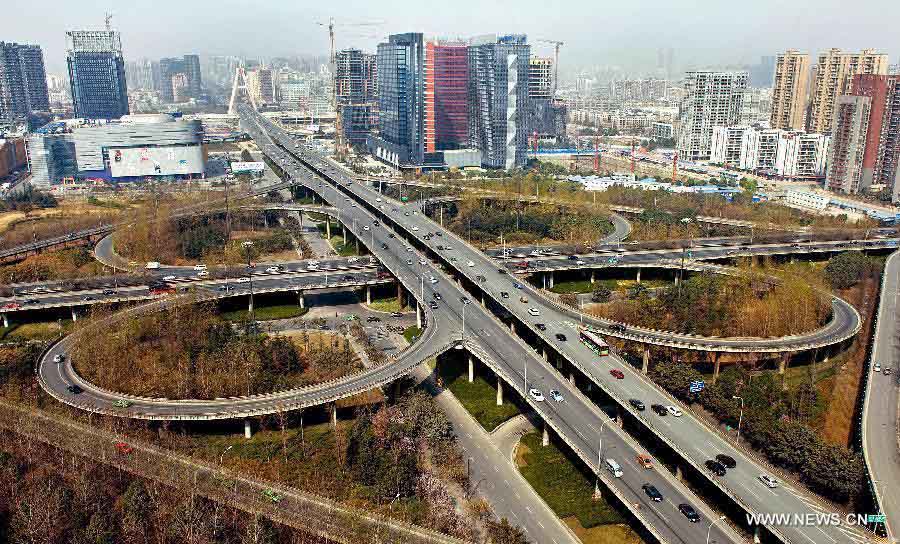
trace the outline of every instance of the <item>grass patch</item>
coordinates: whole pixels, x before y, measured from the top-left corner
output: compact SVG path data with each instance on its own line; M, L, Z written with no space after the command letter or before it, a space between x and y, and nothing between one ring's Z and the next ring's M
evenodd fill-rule
M553 287L548 291L558 294L573 294L590 293L599 286L604 285L611 290L615 288L615 280L603 280L607 283L601 282L592 283L588 280L574 280L568 281L556 282Z
M9 327L0 327L0 340L5 341L29 341L33 340L44 341L52 340L56 338L60 335L59 323L55 321L50 322L20 323L11 323ZM63 333L68 333L72 326L72 322L70 319L62 320L62 327Z
M374 297L371 304L365 304L369 309L382 312L398 312L402 310L401 305L396 296L391 296L375 299Z
M332 236L329 242L339 256L346 257L359 255L353 242L343 243L343 236Z
M524 436L519 446L520 450L518 458L519 470L528 482L560 518L575 517L583 528L587 529L601 525L618 524L624 523L624 519L613 507L603 500L593 501L594 478L585 474L569 457L552 442L546 447L541 445L541 435L533 432Z
M404 330L403 335L407 342L411 344L422 334L422 329L415 326L410 326Z
M582 544L642 544L643 540L629 527L623 524L610 524L597 526L587 529L583 528L577 518L570 517L563 520L564 523L571 528Z
M437 367L439 376L443 382L443 386L447 387L476 420L480 423L485 430L491 431L504 422L521 413L518 407L507 399L501 407L496 405L497 387L489 383L482 377L477 375L472 383L468 382L467 369L467 362L448 356L446 360L441 362Z
M293 318L302 316L307 313L308 308L302 308L295 304L281 304L264 306L256 305L254 309L254 316L256 320L264 321ZM241 321L249 319L249 313L247 309L225 311L220 314L223 319L230 321Z

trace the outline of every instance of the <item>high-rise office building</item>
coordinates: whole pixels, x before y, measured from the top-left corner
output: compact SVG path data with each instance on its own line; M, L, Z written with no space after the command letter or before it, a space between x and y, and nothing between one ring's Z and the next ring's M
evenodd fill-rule
M809 61L809 55L795 50L790 50L777 56L772 93L772 110L770 124L772 128L788 130L800 130L804 128L808 89Z
M66 33L67 45L67 64L75 116L94 119L117 119L129 113L125 70L119 33L111 30L99 31L70 31Z
M426 42L425 69L425 152L430 153L438 151L465 148L468 144L468 69L467 44L461 42L435 41Z
M40 46L4 42L0 41L0 122L9 122L26 119L31 112L49 110L49 100L46 74L42 52Z
M185 55L180 58L164 58L159 61L159 90L161 98L165 103L181 102L189 98L198 99L201 94L202 80L199 57L195 55ZM175 88L178 84L181 100L175 100Z
M734 126L739 124L749 76L745 71L733 72L691 71L686 73L684 84L684 94L679 104L677 134L678 152L681 159L690 161L707 160L711 155L713 128L717 126Z
M274 104L277 100L277 89L272 69L265 67L258 67L246 73L248 91L257 105L268 104Z
M473 39L468 48L469 90L469 144L482 152L482 164L487 167L509 169L525 165L529 130L528 87L530 64L530 49L525 35L508 35L500 37L486 36Z
M888 55L876 53L874 49L867 49L857 53L845 53L838 49L832 49L819 55L814 71L812 88L810 94L810 112L807 122L807 132L830 134L835 116L835 109L838 99L849 92L853 77L858 74L887 74L888 66Z
M345 49L336 54L335 90L338 100L344 103L360 103L373 101L376 93L377 72L375 55L365 53L357 49Z
M829 156L826 186L830 189L847 193L865 192L874 186L890 189L894 203L900 200L900 169L897 162L900 157L900 76L895 75L859 74L853 78L849 94L839 97L836 105L833 126L833 138Z
M125 66L126 77L129 90L155 90L156 88L154 81L153 62L147 59L141 59L137 61L126 61Z
M390 35L388 41L377 45L377 100L379 116L377 135L370 136L367 140L368 149L378 158L397 167L422 166L425 160L425 50L423 36L420 32Z
M553 58L545 57L532 56L530 60L529 67L528 94L530 99L548 99L552 98L553 84Z

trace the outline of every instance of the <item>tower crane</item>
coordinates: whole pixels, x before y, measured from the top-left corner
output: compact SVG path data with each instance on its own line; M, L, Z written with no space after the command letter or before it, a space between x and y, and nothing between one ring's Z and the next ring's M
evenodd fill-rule
M559 58L560 48L565 44L562 41L539 39L538 42L550 44L554 46L554 70L552 92L551 98L555 98L558 85L558 74Z
M341 106L338 100L337 91L335 35L335 27L355 27L378 26L383 25L384 21L370 21L354 23L336 23L332 16L327 23L321 22L316 22L317 25L328 29L330 44L329 66L332 77L332 98L334 102L336 116L335 121L335 153L340 156L344 150L342 125Z

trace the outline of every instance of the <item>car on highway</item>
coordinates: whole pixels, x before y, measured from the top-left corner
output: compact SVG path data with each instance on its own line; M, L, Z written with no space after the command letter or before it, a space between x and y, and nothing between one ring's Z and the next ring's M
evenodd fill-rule
M419 228L418 226L414 226L413 225L412 230L417 232L418 230L419 232Z
M624 379L624 374L621 370L617 369L612 369L609 371L611 375L617 379Z
M678 504L678 510L692 523L698 522L701 518L694 508L690 505L685 503Z
M660 416L664 416L668 415L668 411L666 407L664 405L658 404L652 404L651 406L651 410Z
M58 354L53 357L53 362L56 363L60 363L64 362L66 356L62 354Z
M520 282L516 282L512 285L517 289L521 289L520 290L524 288L523 284L519 283Z
M442 296L439 294L441 293L433 292L433 298L436 300L442 300Z
M527 297L523 296L521 296L519 300L522 303L527 304L529 301Z
M15 302L11 302L4 304L0 309L7 310L16 310L20 308L21 306L19 303Z
M758 480L762 482L764 485L770 489L774 489L778 487L778 480L770 475L766 474L767 473L763 473L758 476Z
M618 323L614 323L609 326L609 328L612 332L616 332L623 333L627 330L624 324Z
M737 463L735 459L729 455L723 454L719 454L714 458L725 467L729 469L735 468Z
M178 278L176 276L172 275L167 275L162 278L162 281L167 281L165 282L174 281Z
M113 404L115 407L120 408L127 408L131 406L132 404L131 402L125 399L117 399Z
M103 295L108 296L115 295L116 293L116 291L112 289L107 289L103 290Z
M404 315L400 312L398 312L394 311L396 312L391 312L390 315L391 317L398 318L402 317Z
M882 372L883 375L886 376L890 376L893 372L892 368L884 368Z
M873 367L873 371L876 372L880 372L881 370L881 364L876 362Z
M382 249L386 250L388 249L388 245L386 243L382 243L381 245Z
M629 404L637 410L639 411L643 411L645 410L645 406L644 402L638 399L631 398L633 399L629 399Z
M265 269L265 272L270 273L278 273L282 271L282 267L278 266L270 266Z
M549 392L550 396L555 402L559 403L564 402L564 398L563 397L559 391L554 389Z
M407 259L406 264L411 266L412 264L413 266L413 260L411 259Z
M197 264L193 267L194 272L195 271L200 271L207 270L207 266L205 264L201 263Z
M368 323L372 323L381 322L381 318L380 318L376 316L369 316L366 318L366 322Z
M567 341L567 338L565 334L560 333L556 333L555 336L557 340L563 342Z
M433 276L432 275L429 279L429 283L432 284L437 284L438 282L438 280Z
M500 296L501 294L501 298L508 299L509 297L509 293L506 291L501 291Z
M468 260L467 262L467 266L470 267L474 267L475 265L475 264L472 260Z
M37 299L33 298L29 298L24 301L24 304L38 304L41 302Z
M536 323L535 325L538 330L542 331L546 331L547 329L546 325L543 323Z
M652 459L649 455L640 453L636 455L636 461L638 465L646 469L653 469L653 464Z
M482 283L486 282L486 277L482 275L477 275L476 278L477 281Z
M74 395L82 394L84 390L78 385L77 384L73 384L68 386L67 387L67 391L68 391Z
M90 295L84 295L81 300L87 302L96 300L94 299L96 298Z
M504 268L499 268L497 269L499 274L506 274L509 272Z
M438 305L436 301L432 300L433 301L429 301L429 307L432 309L438 309Z
M586 263L586 261L582 260L577 260L576 263L576 265L585 265Z
M391 238L396 238L396 235L393 233L389 233L388 237Z
M529 388L529 395L537 402L542 402L546 399L545 398L542 392L539 390L535 388L531 388L530 390Z
M727 470L725 466L721 463L715 460L710 459L705 462L705 467L716 475L721 477L726 475Z
M641 486L646 495L654 502L662 502L663 498L662 494L658 491L656 487L648 483Z
M366 224L363 228L364 231L369 231L370 229L371 228L367 225Z
M208 270L204 270L206 269L198 271L197 271L196 275L198 278L207 277L209 276L209 274Z
M666 405L666 410L672 415L676 417L680 417L684 414L683 413L679 408L673 405L668 405L667 407Z
M528 309L529 316L530 315L535 317L540 315L540 311L536 308L532 308L534 307Z

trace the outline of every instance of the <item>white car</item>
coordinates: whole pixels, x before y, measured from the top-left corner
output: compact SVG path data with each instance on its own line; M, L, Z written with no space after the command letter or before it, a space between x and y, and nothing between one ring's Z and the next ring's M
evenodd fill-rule
M199 270L196 275L198 277L207 277L209 274L207 270Z
M418 231L420 227L414 226L412 228L413 231Z
M379 197L380 198L376 198L376 202L380 203L381 201L382 203L382 199Z
M429 283L432 284L437 284L438 282L438 281L435 277L431 276L429 280Z
M347 262L350 263L354 263L358 261L359 259L356 257L350 257Z
M363 227L364 232L365 231L369 231L370 229L371 228L367 225Z
M530 388L532 389L529 389L529 395L537 402L544 402L545 399L543 393L539 390L534 388Z
M319 269L318 265L314 264L310 264L307 266L307 270L311 271L315 271Z
M578 265L583 265L587 263L583 260L577 260L576 263Z
M199 271L207 270L207 266L204 264L201 263L196 265L192 268L194 269L192 270Z
M778 487L778 480L770 475L763 473L758 476L758 478L767 488L773 489Z
M873 371L875 372L879 372L881 371L881 367L880 363L875 363L873 367Z
M426 260L422 259L423 260L419 260L419 264L424 266L425 264L426 266Z
M252 280L248 277L241 277L236 281L239 283L247 283L251 281Z
M277 266L271 266L269 267L264 270L268 273L277 273L281 271L279 267Z
M529 308L528 311L529 314L536 317L537 316L541 315L540 314L539 310L536 308Z
M665 407L668 412L668 413L675 417L680 417L684 414L683 413L679 408L673 405L669 405Z
M167 282L170 281L174 281L177 279L176 276L172 275L167 275L162 278L162 280Z
M475 263L471 261L470 261L465 264L469 266L469 268L475 266Z

